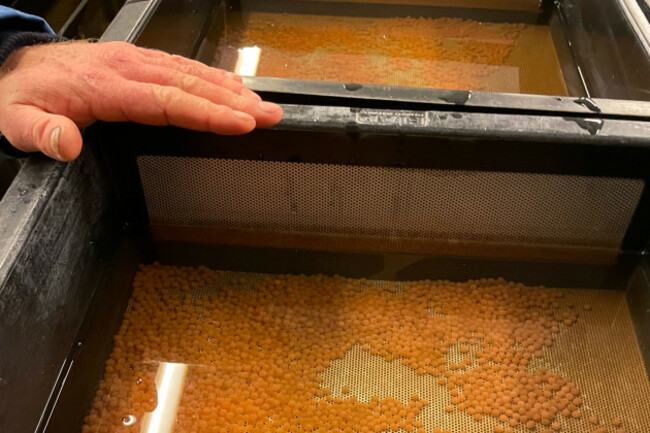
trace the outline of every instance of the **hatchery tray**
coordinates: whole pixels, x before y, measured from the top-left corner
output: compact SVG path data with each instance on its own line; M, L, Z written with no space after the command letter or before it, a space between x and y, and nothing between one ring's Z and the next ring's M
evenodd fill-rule
M642 432L650 422L650 388L624 292L616 290L563 289L527 286L492 278L455 282L446 280L393 281L318 275L279 275L218 271L203 267L184 267L155 264L140 267L133 284L133 292L91 411L85 420L82 432L152 431L153 427L170 421L171 431L244 432L248 431L461 432L561 431L568 432L615 431ZM177 388L165 396L162 383L177 368ZM166 405L168 399L179 399L176 405Z
M650 67L650 32L646 17L635 0L610 0L594 3L581 0L549 1L435 1L377 1L353 0L345 2L301 0L264 1L254 0L224 0L184 6L178 2L163 2L136 43L193 57L203 62L248 76L247 84L255 90L288 93L321 94L320 81L356 85L354 92L365 86L378 86L516 94L528 94L637 100L647 100L650 84L644 71ZM527 100L528 108L538 108L539 101ZM512 101L500 107L518 105Z
M587 89L604 99L402 87L250 76L244 82L284 106L282 124L237 138L171 128L98 124L84 131L85 150L78 161L65 165L36 157L26 161L1 202L0 226L0 414L0 430L15 433L74 432L92 428L140 431L150 410L174 401L156 394L156 376L188 384L180 421L199 408L192 432L249 422L241 433L274 431L276 420L285 431L316 430L316 410L332 410L326 425L337 427L342 417L370 410L369 422L343 432L455 429L507 430L516 412L492 412L520 400L516 430L523 433L529 421L541 432L557 423L568 431L642 431L647 423L647 373L650 362L650 225L650 128L648 103L620 99L645 99L643 53L617 2L602 1L592 8L569 9L584 25L559 24L584 36L572 57L597 40L615 54L620 43L632 53L618 61L603 61L603 52L591 52L595 66L583 69ZM101 40L125 40L201 59L215 59L208 36L219 11L215 2L152 1L127 1ZM261 343L255 356L275 347L291 357L277 357L279 363L297 361L275 396L227 400L228 384L201 383L217 341ZM283 331L272 335L264 288L250 290L257 282L278 280L280 289L299 278L319 282L300 291L310 295L300 307L273 307L287 322ZM238 280L227 303L236 311L247 304L252 314L213 318L226 326L244 323L256 327L249 340L206 339L207 316L223 307L219 298L236 274ZM394 340L423 322L432 325L448 322L453 331L437 330L451 346L423 357L400 339L393 353ZM319 313L332 356L309 384L298 374L303 366L321 356L318 348L276 344L304 340ZM251 356L230 367L228 378L251 389L266 383L253 374ZM525 353L533 352L507 396L505 362L508 350L523 354L507 367L522 365ZM488 362L483 354L504 343L487 335L516 327L515 342ZM394 334L378 341L350 319L376 302L366 328ZM458 305L504 324L462 335L475 321ZM524 284L528 287L472 288L468 280L504 278L479 284ZM476 383L495 378L480 373L486 369L505 380L493 389L478 390ZM142 277L152 278L143 294L168 293L138 306ZM129 349L128 382L112 380L110 375L124 371L127 353L118 353L123 344ZM544 321L543 340L524 338L530 327ZM267 417L282 397L294 411ZM594 39L593 31L609 35L611 24L628 37ZM185 287L181 275L215 275L210 285L195 278ZM191 339L178 328L179 317L193 324ZM155 263L184 267L169 286L169 269ZM126 319L150 328L134 337ZM383 302L403 304L403 315L382 307ZM157 307L178 305L181 293L185 300L174 315ZM510 301L517 290L536 295ZM534 304L535 299L548 299L558 308ZM464 383L460 374L479 374L473 382ZM225 357L252 352L238 346ZM436 344L423 333L416 344ZM373 326L391 316L395 325ZM480 303L481 290L496 290ZM191 359L199 346L205 359ZM152 341L160 346L143 356ZM322 306L323 298L339 308ZM459 395L452 395L452 377ZM297 387L287 396L288 383Z
M294 79L459 90L471 90L513 93L532 93L564 96L568 94L549 27L533 24L492 23L458 18L418 17L378 18L252 12L233 12L227 15L225 26L212 64L220 68L248 75ZM260 55L256 70L248 69L246 55L258 46Z

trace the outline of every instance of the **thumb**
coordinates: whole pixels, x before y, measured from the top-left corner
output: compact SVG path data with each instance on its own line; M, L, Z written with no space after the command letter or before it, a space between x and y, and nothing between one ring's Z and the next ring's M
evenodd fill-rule
M69 161L74 159L80 154L82 146L82 139L80 131L74 122L64 116L48 113L37 107L28 105L17 105L8 111L11 115L6 116L3 122L2 132L11 144L18 149L27 152L39 151L52 158L61 161Z

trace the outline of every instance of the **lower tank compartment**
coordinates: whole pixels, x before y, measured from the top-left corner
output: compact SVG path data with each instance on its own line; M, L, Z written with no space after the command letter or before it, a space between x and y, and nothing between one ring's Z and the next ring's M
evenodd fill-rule
M0 417L12 432L345 432L473 433L482 432L643 432L649 423L650 293L647 241L647 146L620 146L605 133L587 137L572 133L564 142L489 140L478 136L410 135L397 128L389 134L335 129L329 132L267 130L235 138L126 126L109 134L96 134L95 148L64 169L42 213L49 218L29 228L24 254L16 261L2 300L22 301L23 311L35 311L26 304L38 299L54 312L39 322L26 315L20 327L2 328L17 344L2 344L15 358L10 365L24 369L7 383L12 399L1 406L16 413L30 403L39 419L19 431ZM355 235L393 241L399 238L443 241L449 248L405 248L353 240ZM44 365L57 367L58 374L30 394L29 379L41 378ZM294 243L271 242L257 234L271 232ZM66 334L58 340L35 340L64 327ZM461 244L476 242L487 248L474 255ZM230 233L233 237L183 237L189 234ZM53 305L44 295L64 291ZM39 341L26 351L18 340ZM156 231L162 226L173 231L167 238ZM331 107L336 121L342 123L338 107ZM310 118L320 107L308 107Z
M82 432L296 432L319 431L348 432L403 431L416 432L643 432L650 423L650 386L642 352L635 333L640 306L647 302L647 285L642 285L639 297L645 301L631 304L631 290L622 275L603 275L601 283L587 282L589 272L574 265L552 268L557 275L542 279L525 270L538 265L522 262L514 266L528 285L510 281L470 260L457 266L466 270L465 277L446 280L450 272L438 272L435 266L408 266L408 260L382 258L380 266L364 265L367 260L309 253L295 260L310 263L304 275L280 253L275 264L266 255L248 254L248 262L233 266L224 260L227 270L212 269L218 257L205 255L203 262L211 266L140 265L133 282L133 290L110 356L103 368L95 355L92 362L105 371L90 412L85 418ZM202 250L184 251L169 247L156 254L164 263L199 264ZM569 288L537 286L529 282L555 280L566 280ZM584 277L584 288L570 276L571 272ZM356 278L336 275L337 268ZM275 271L291 267L293 275ZM509 267L497 261L494 269ZM319 268L330 275L313 272ZM454 267L444 262L441 269ZM475 279L477 272L487 277Z

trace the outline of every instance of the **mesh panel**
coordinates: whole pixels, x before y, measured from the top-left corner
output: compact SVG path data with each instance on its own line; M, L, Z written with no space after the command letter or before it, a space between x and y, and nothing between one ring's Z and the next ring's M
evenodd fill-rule
M156 156L140 156L138 163L151 225L186 226L228 229L384 238L432 239L453 243L467 242L618 249L635 210L644 186L643 180L538 174L391 168L279 162Z
M543 367L571 378L582 392L583 402L581 419L557 417L562 432L585 433L595 431L598 427L606 426L606 432L615 432L616 428L611 425L611 419L625 418L625 432L645 432L650 424L650 414L645 403L638 404L634 401L650 401L650 383L645 372L643 360L636 342L634 328L623 292L608 290L583 290L570 289L562 291L565 296L562 307L574 305L589 305L593 308L588 312L581 312L579 321L570 328L562 328L553 346L544 348L541 357L533 360L529 369L533 371ZM330 369L325 372L323 386L333 390L333 395L343 397L356 396L361 401L368 401L371 396L392 396L406 403L414 393L433 403L418 416L430 432L436 426L456 432L479 433L492 433L500 423L496 418L488 416L478 423L459 409L447 414L444 410L451 402L449 391L437 383L435 377L420 375L397 360L389 362L378 356L371 355L357 344L342 359L333 361ZM549 431L538 425L533 431L520 424L514 431L519 433L532 431L545 433ZM350 394L344 396L341 392L342 386L349 386ZM596 425L588 420L592 415L598 418ZM449 360L456 363L451 350Z

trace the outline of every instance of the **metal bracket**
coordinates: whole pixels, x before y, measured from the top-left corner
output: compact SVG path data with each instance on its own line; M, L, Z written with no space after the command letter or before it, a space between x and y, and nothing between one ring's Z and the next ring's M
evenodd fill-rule
M161 0L128 0L120 10L102 36L99 42L118 41L124 41L132 43L136 40L151 18L159 5Z

